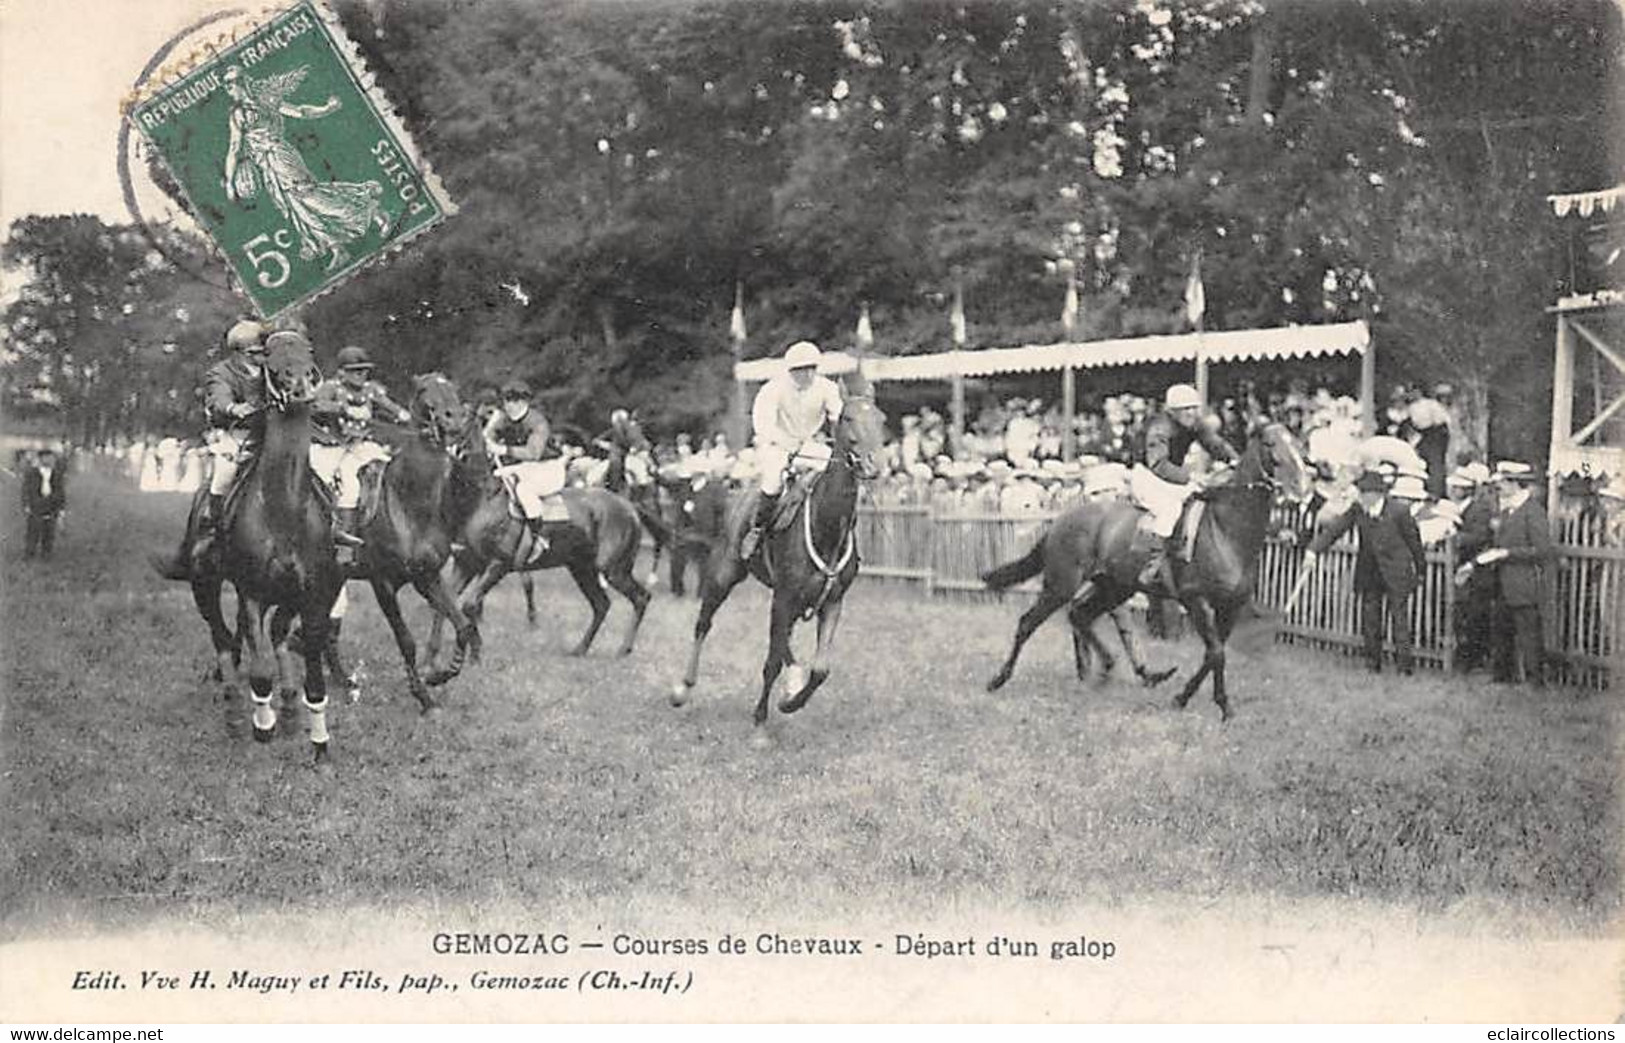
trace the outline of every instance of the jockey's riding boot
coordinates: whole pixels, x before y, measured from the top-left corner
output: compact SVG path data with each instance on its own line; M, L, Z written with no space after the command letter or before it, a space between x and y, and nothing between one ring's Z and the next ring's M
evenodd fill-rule
M778 505L780 494L771 494L763 492L758 500L756 513L750 526L743 535L740 546L740 558L747 560L753 557L759 546L763 534L771 524Z
M550 550L550 542L545 534L545 523L540 517L527 519L526 523L534 539L533 547L529 558L533 561Z
M1173 570L1173 561L1179 550L1173 537L1166 540L1156 540L1150 548L1150 554L1137 579L1138 586L1149 589L1160 589L1171 597L1176 591Z
M177 560L183 564L188 562L197 549L211 543L217 534L220 518L223 512L224 495L209 493L199 514L197 526L189 541L185 541Z
M349 578L356 569L355 549L365 544L355 533L358 512L356 508L335 508L333 515L332 536L336 549L336 560Z
M336 508L334 512L333 535L335 544L342 548L352 548L364 546L364 541L356 533L358 522L358 508Z

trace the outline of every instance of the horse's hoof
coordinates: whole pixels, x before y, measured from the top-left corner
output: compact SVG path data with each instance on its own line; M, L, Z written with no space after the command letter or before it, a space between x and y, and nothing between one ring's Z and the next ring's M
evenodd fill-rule
M1183 711L1186 707L1188 703L1188 697L1176 696L1170 704L1173 709Z
M576 646L566 652L565 655L570 658L583 658L587 653L587 648L584 646Z
M668 693L668 699L669 705L675 708L680 708L687 704L692 693L693 686L682 681L673 684Z
M436 721L440 719L442 712L441 706L425 694L420 707L420 717L427 721Z
M1147 671L1141 679L1145 687L1155 687L1169 680L1177 671L1177 667L1156 671Z
M313 755L312 766L320 772L325 774L331 770L328 748L329 744L325 742L312 742Z
M750 743L752 748L760 750L770 749L774 744L772 736L764 727L759 725L754 729Z
M438 687L443 685L454 677L455 673L447 669L438 669L422 677L424 684L431 687Z
M269 728L261 728L255 724L253 731L254 738L257 742L264 743L268 743L272 741L276 735L276 731L275 727Z
M1004 675L998 675L989 680L985 686L985 690L989 693L995 692L1002 688L1009 678Z

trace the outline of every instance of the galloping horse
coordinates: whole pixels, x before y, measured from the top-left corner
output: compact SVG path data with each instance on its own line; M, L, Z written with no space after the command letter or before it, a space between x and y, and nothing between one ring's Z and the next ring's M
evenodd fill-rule
M175 562L165 575L186 574L200 612L209 624L221 676L229 698L234 697L239 652L246 652L254 707L254 738L266 742L274 734L277 718L272 705L272 667L266 653L274 654L278 688L287 698L293 691L287 641L296 620L302 630L305 666L304 703L310 713L310 736L316 761L327 756L326 689L322 655L330 650L329 614L345 582L333 542L331 508L309 467L310 409L320 377L308 342L296 333L271 337L263 369L265 388L263 445L258 455L241 472L227 497L212 545L191 562ZM232 583L239 597L236 634L224 622L221 606L222 582Z
M760 727L766 720L769 694L781 670L789 666L792 691L779 702L780 712L791 714L801 709L829 675L828 657L840 616L844 595L859 571L855 529L859 482L878 475L878 457L884 437L884 416L874 402L867 380L860 372L848 382L842 416L835 428L832 458L827 470L813 481L791 524L765 534L748 564L731 552L756 509L753 499L745 496L735 503L728 521L728 541L710 555L701 575L701 601L689 662L682 681L674 685L669 700L674 707L686 703L696 682L701 652L717 609L748 573L773 590L768 651L753 720ZM789 643L795 621L818 616L817 645L809 674L803 683Z
M618 655L629 655L651 596L633 575L642 534L636 511L624 498L600 488L569 488L560 493L569 511L569 520L543 523L541 534L548 541L545 549L538 548L536 535L525 520L512 516L508 491L494 474L483 438L465 444L465 465L483 478L458 540L465 548L446 563L449 588L461 592L458 605L470 620L479 620L484 598L506 573L565 567L591 606L593 619L570 655L585 656L608 613L610 601L604 590L606 583L632 602L634 616ZM432 664L438 652L442 619L438 613L432 622L426 660ZM432 681L454 675L461 663L464 646L460 643L449 668L433 672Z
M1278 493L1295 500L1306 494L1310 477L1284 426L1270 423L1256 431L1226 483L1213 485L1202 494L1208 502L1199 524L1190 562L1174 561L1175 596L1186 610L1207 650L1202 664L1173 702L1176 708L1184 708L1203 680L1212 674L1214 700L1226 721L1231 715L1224 683L1224 646L1241 610L1253 596L1258 556L1267 533L1272 505ZM1038 601L1021 617L1008 658L987 686L990 692L1006 684L1027 638L1055 611L1067 605L1076 640L1082 639L1095 619L1113 610L1135 593L1143 556L1133 551L1134 536L1141 512L1132 504L1119 502L1081 504L1062 515L1024 557L990 571L982 578L991 589L1002 590L1042 573L1045 579ZM1155 681L1126 639L1137 674Z
M383 467L375 504L359 528L364 542L357 559L393 632L404 663L410 689L425 714L435 707L425 684L442 684L459 671L452 670L421 679L417 670L415 641L401 613L397 591L409 582L438 614L450 619L457 633L459 670L465 649L471 662L479 659L481 643L479 630L462 611L442 575L454 535L460 532L478 501L486 473L453 454L481 437L477 420L461 402L454 384L438 372L415 378L411 412L417 428Z

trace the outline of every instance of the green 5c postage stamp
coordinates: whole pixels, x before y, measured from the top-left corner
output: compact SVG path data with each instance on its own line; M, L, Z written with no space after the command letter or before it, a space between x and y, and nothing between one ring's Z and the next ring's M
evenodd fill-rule
M209 48L201 59L131 104L127 116L178 183L191 212L235 272L239 284L261 316L272 317L331 288L359 268L439 223L456 209L390 109L331 12L313 0L305 1L263 20L231 42Z

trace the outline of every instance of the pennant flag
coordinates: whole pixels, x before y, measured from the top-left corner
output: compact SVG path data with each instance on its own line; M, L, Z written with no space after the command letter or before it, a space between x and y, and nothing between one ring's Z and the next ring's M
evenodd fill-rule
M1184 293L1186 319L1194 327L1200 327L1205 311L1205 293L1201 272L1201 252L1199 249L1193 256L1191 266Z
M1076 327L1079 313L1079 304L1075 274L1069 272L1064 304L1061 316L1061 322L1068 340L1070 340Z
M963 348L967 341L967 335L966 320L964 310L962 284L956 283L954 300L950 318L953 344L958 348Z
M743 309L742 296L742 284L736 281L736 294L730 322L730 333L733 340L738 344L742 344L747 338L747 333Z
M871 323L868 304L865 300L862 304L856 331L856 344L860 350L867 351L873 348L874 342L874 336Z

